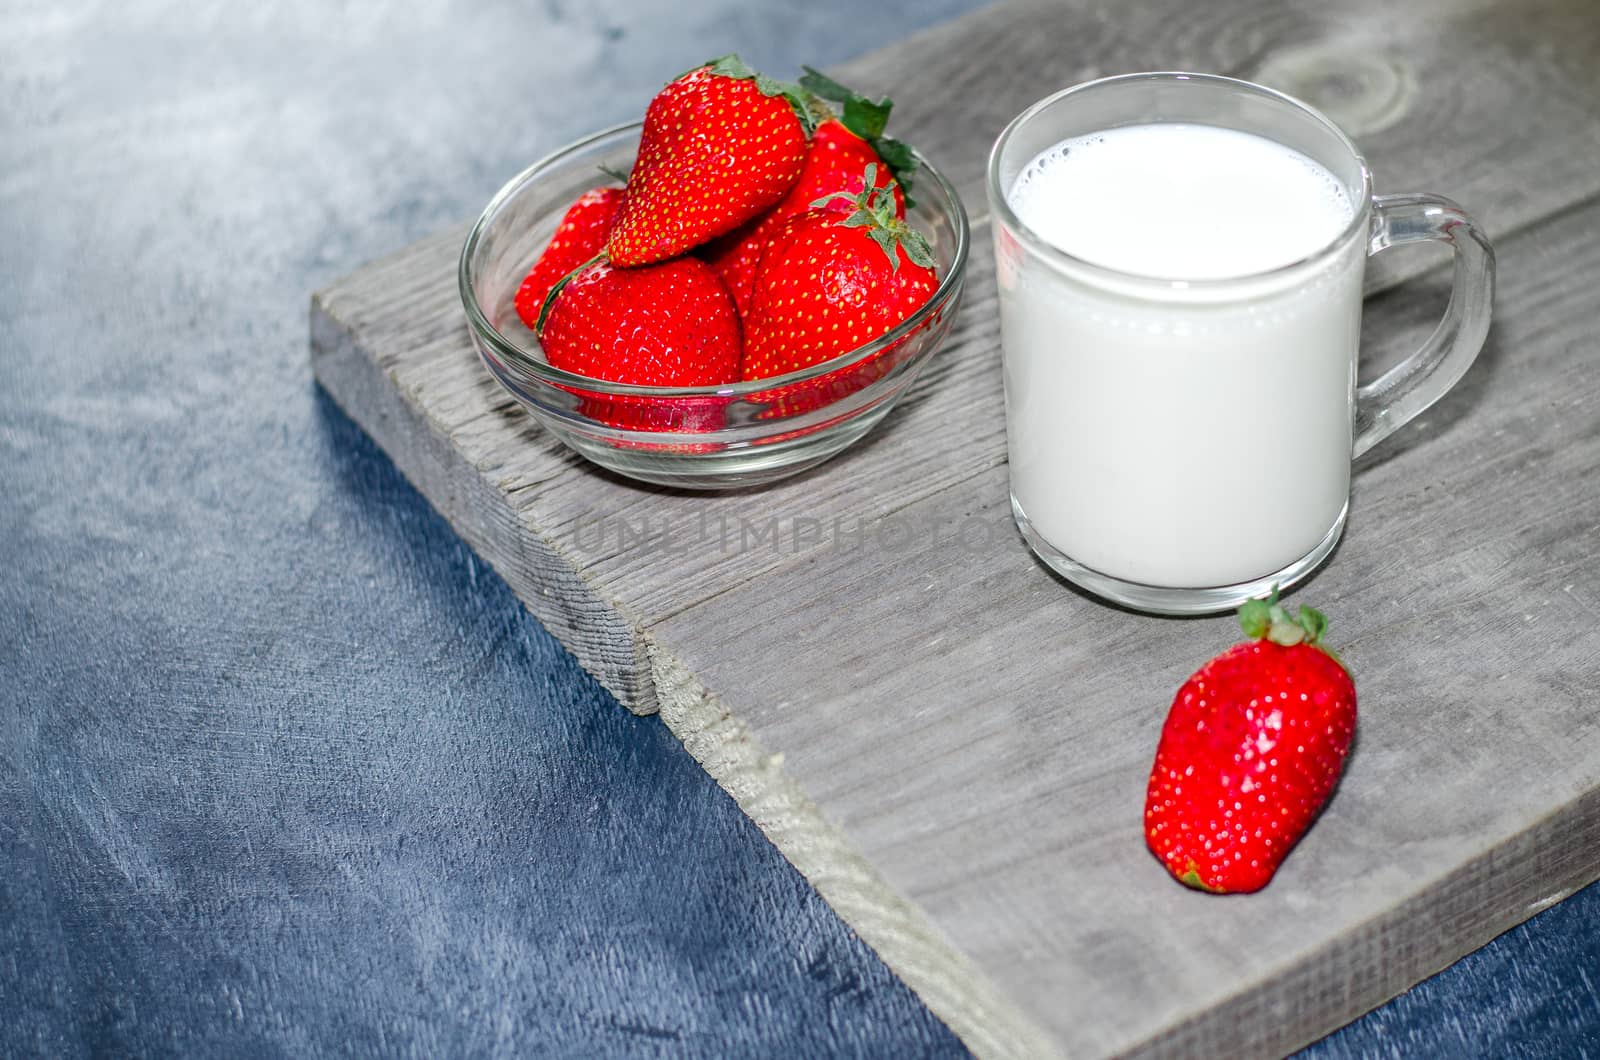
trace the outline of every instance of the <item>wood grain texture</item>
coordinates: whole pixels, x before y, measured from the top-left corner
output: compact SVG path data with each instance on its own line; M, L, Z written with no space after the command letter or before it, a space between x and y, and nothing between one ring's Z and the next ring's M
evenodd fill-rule
M765 490L709 497L636 486L594 471L534 427L477 365L455 299L455 232L342 280L313 301L313 351L319 379L554 632L632 710L660 709L669 726L845 918L980 1055L1262 1053L1292 1049L1365 1010L1600 873L1600 631L1600 382L1592 375L1592 292L1600 281L1600 113L1585 56L1600 17L1585 0L1527 5L1514 20L1486 4L1357 5L1330 16L1313 4L1228 0L1210 5L1021 4L984 11L847 66L849 79L897 95L896 127L954 177L985 240L980 173L989 142L1014 112L1050 90L1099 73L1181 66L1274 79L1365 124L1358 137L1385 190L1427 189L1460 198L1498 238L1502 280L1494 331L1479 364L1445 400L1362 462L1345 542L1310 586L1360 684L1361 739L1331 810L1261 896L1221 901L1172 886L1139 839L1143 779L1168 697L1194 665L1231 637L1228 620L1160 621L1108 609L1065 587L1030 559L1008 515L992 269L976 253L961 321L914 391L870 438L826 466ZM1443 304L1427 258L1374 270L1363 364L1386 364L1415 343Z

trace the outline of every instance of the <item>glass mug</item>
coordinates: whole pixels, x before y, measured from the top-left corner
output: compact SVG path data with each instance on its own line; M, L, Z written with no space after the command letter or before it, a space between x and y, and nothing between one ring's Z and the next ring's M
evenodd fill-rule
M1472 220L1447 198L1418 194L1373 196L1366 162L1346 135L1315 110L1277 91L1224 76L1150 72L1106 78L1064 90L1033 105L1010 123L993 147L987 174L999 290L1011 500L1016 521L1033 553L1069 581L1118 604L1153 613L1194 614L1221 611L1307 576L1334 549L1346 521L1352 460L1439 399L1470 367L1487 334L1493 287L1493 250ZM1342 184L1355 213L1343 232L1306 258L1268 271L1222 279L1168 279L1118 271L1073 256L1046 241L1018 218L1006 199L1019 174L1040 153L1064 140L1127 125L1176 122L1236 129L1293 148L1322 165ZM1366 257L1395 244L1441 241L1454 249L1454 285L1444 318L1420 350L1370 384L1355 382Z

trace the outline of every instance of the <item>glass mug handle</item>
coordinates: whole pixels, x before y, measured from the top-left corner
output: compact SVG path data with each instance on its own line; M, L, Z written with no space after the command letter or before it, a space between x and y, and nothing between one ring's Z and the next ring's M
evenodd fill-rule
M1455 253L1452 291L1443 318L1422 347L1376 380L1357 389L1353 455L1359 456L1438 400L1463 376L1481 349L1489 329L1495 270L1493 249L1477 225L1458 205L1446 198L1425 194L1405 194L1373 197L1374 224L1369 246L1369 256L1396 245L1434 241L1450 245Z

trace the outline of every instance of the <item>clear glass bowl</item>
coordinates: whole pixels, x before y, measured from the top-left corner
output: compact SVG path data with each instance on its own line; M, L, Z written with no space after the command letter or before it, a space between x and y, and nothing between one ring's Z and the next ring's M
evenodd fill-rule
M506 184L490 202L466 239L459 265L459 290L475 344L492 374L549 431L592 462L638 480L687 488L716 489L770 482L817 465L858 440L886 415L952 327L963 285L969 244L968 218L951 184L919 156L912 177L917 203L907 217L931 242L940 283L929 303L880 339L809 369L771 378L712 387L657 387L624 385L571 373L549 366L534 334L521 323L512 303L519 284L551 236L566 207L584 191L604 181L599 166L625 172L633 164L641 128L639 122L597 133L539 161Z

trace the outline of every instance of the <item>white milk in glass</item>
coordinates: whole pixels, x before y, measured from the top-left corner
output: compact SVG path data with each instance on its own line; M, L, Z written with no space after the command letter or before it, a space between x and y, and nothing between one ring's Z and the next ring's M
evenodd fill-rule
M1103 574L1148 585L1181 588L1233 585L1272 574L1308 555L1340 522L1348 496L1365 233L1347 232L1356 208L1340 181L1317 162L1288 147L1249 133L1205 125L1165 123L1121 127L1061 142L1033 159L1009 189L1006 201L1026 227L1068 256L1025 255L1008 232L997 232L1012 496L1036 535L1068 558Z

